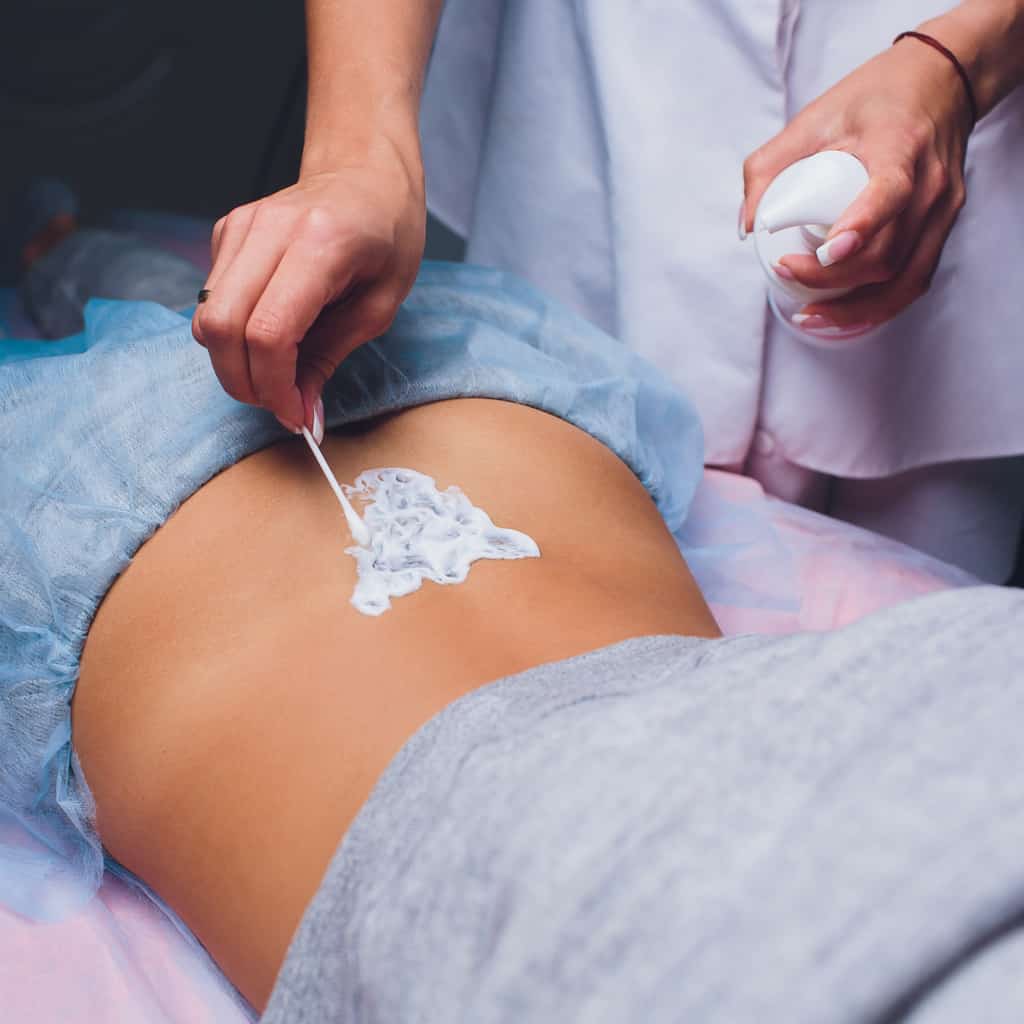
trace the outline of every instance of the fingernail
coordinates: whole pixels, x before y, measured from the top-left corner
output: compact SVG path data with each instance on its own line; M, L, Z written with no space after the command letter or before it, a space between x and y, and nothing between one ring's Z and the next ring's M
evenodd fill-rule
M772 267L776 274L781 278L788 280L796 280L795 274L786 266L780 263L774 263Z
M836 326L834 322L825 317L820 315L802 314L799 313L792 316L791 322L798 327L805 330L817 330Z
M279 417L275 417L283 428L294 434L301 434L301 427L297 427Z
M839 329L843 338L848 338L854 337L869 332L874 328L874 324L870 323L857 323L856 324L842 325Z
M746 225L745 198L740 207L738 221L738 236L740 241L745 241L748 236Z
M313 415L313 422L311 430L312 434L318 445L322 443L324 435L324 408L322 398L318 398L314 404Z
M822 267L829 267L847 258L860 248L861 238L859 232L852 231L844 231L817 249L816 254Z

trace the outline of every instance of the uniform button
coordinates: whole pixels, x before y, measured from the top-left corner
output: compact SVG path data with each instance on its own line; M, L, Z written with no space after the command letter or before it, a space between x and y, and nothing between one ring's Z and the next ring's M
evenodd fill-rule
M775 452L776 446L776 442L773 436L768 432L764 430L758 430L755 435L754 442L754 446L757 453L764 456L770 456Z

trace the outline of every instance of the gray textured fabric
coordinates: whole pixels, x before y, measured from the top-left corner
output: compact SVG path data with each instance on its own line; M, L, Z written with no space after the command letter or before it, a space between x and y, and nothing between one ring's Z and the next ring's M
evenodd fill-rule
M993 997L976 953L1024 915L1024 674L1021 669L1024 593L985 587L932 595L880 613L835 634L705 641L667 637L638 639L496 682L457 701L421 729L393 760L337 852L297 931L263 1019L268 1024L399 1022L710 1022L818 1024L900 1021L919 1010L923 1024L953 1019L940 1014L942 989L953 993L959 972L971 970L971 1001ZM1010 995L1024 1020L1020 986Z

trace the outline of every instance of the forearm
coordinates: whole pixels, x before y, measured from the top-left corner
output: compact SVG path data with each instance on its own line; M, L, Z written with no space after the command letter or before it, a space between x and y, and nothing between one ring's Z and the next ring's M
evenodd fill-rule
M303 174L335 168L360 157L380 143L395 146L406 160L419 161L417 121L424 73L443 0L307 0L307 21L309 78L306 135L302 166Z
M976 96L980 116L984 116L1012 91L1024 82L1024 0L966 0L950 12L924 23L919 29L932 35L951 49L963 64L971 80Z

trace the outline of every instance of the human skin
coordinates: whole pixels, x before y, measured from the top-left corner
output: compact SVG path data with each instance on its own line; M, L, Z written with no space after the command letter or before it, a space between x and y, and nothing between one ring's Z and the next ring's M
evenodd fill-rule
M424 71L442 0L307 0L309 86L306 137L299 180L291 187L233 210L213 228L209 299L197 307L192 333L208 350L220 382L234 398L270 409L290 429L312 424L324 383L353 348L385 332L411 286L423 254L426 211L417 122ZM829 147L857 153L873 176L867 191L832 228L826 243L832 262L827 268L813 257L785 257L779 271L811 287L853 289L849 297L801 309L807 330L839 325L852 334L892 318L927 291L945 242L966 197L962 166L971 125L962 83L947 58L914 40L906 40L859 68L799 114L780 134L750 156L744 166L745 196L740 213L741 230L749 232L760 197L777 174L794 161ZM983 116L1024 79L1024 0L966 0L947 14L918 26L954 50L970 75Z
M197 491L144 546L104 599L86 640L73 706L73 742L97 803L98 829L107 851L146 882L180 915L251 1003L262 1011L295 928L344 832L390 759L417 728L455 699L490 681L639 635L718 636L716 624L648 493L623 463L599 442L559 419L521 406L486 400L456 400L424 406L346 433L329 433L322 448L341 482L373 467L403 466L428 474L443 488L455 483L499 525L525 531L540 545L541 558L476 562L464 584L443 587L428 582L377 618L361 615L350 605L356 562L342 550L351 543L338 505L300 438L284 442L239 462Z
M443 0L307 0L308 50L308 93L305 143L298 182L282 191L236 208L216 223L211 238L212 267L205 286L210 297L198 306L192 323L194 338L208 350L214 370L227 392L239 400L269 408L288 429L313 425L314 408L325 384L347 353L385 332L414 281L423 254L426 212L417 118L424 73Z
M741 235L751 230L757 207L766 188L783 169L802 158L830 148L858 155L872 176L866 189L829 231L824 256L786 256L780 262L781 272L811 288L853 288L852 293L832 302L811 304L800 310L805 330L837 327L861 332L892 318L927 292L946 240L965 201L964 160L972 122L966 90L951 60L916 39L904 39L850 74L794 118L784 130L748 158L744 166L744 199L740 213ZM981 118L1024 81L1024 0L969 0L916 29L935 38L958 56L972 84Z

